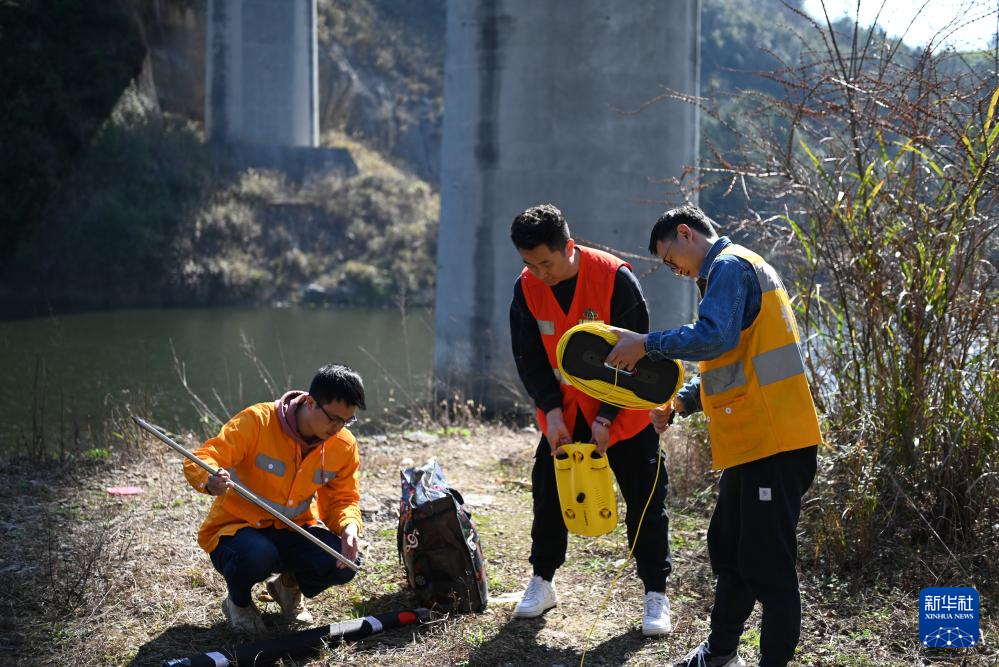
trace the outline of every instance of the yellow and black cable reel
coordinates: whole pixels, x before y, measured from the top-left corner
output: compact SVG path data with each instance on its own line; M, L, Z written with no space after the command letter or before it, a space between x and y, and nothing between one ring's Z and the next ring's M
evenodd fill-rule
M604 323L584 322L568 330L559 341L556 351L560 374L565 381L588 395L601 401L621 408L647 410L669 403L683 384L684 376L682 365L678 361L669 359L655 361L646 356L639 360L633 371L626 371L607 364L605 360L618 341L618 336Z
M606 365L605 360L619 338L606 324L586 322L573 327L562 336L557 347L557 359L563 379L584 393L603 402L625 409L649 410L669 402L683 384L682 364L674 360L653 361L647 357L640 360L632 372ZM576 443L561 446L564 454L557 455L554 462L557 488L564 522L571 532L584 536L598 536L610 532L617 524L616 496L613 477L607 457L597 454L595 443Z

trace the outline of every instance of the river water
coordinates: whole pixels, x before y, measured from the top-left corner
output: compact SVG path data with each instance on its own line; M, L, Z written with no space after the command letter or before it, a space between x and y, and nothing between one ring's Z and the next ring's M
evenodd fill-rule
M306 390L315 371L326 362L346 363L360 372L365 381L368 410L360 413L362 425L400 405L428 398L433 354L433 318L431 310L330 309L270 308L206 308L121 310L0 322L0 452L19 448L44 425L45 437L86 429L102 419L111 407L142 409L150 419L171 428L194 428L197 413L179 378L174 356L183 364L190 389L204 399L217 415L225 417L250 404L274 398L258 367L266 368L278 392L290 388ZM247 353L246 342L253 346L253 355Z

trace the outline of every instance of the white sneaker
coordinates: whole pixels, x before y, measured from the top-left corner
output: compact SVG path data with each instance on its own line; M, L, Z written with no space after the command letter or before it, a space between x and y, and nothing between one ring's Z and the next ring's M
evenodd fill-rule
M303 597L294 575L290 573L276 574L266 581L266 588L273 599L277 602L281 609L283 619L288 622L311 623L315 620L304 604Z
M722 655L712 652L709 644L706 640L696 647L685 656L680 662L676 663L674 667L746 667L746 663L739 655L737 650L727 655Z
M672 632L672 624L670 616L670 605L668 597L664 593L654 592L648 592L645 596L642 626L642 632L644 636L656 636Z
M534 576L530 581L521 600L517 605L513 613L513 618L532 618L537 617L557 605L557 600L555 588L552 582L546 581L539 576Z
M247 607L241 607L234 604L227 595L222 601L222 610L232 632L239 634L253 635L267 633L267 628L256 606L252 603Z

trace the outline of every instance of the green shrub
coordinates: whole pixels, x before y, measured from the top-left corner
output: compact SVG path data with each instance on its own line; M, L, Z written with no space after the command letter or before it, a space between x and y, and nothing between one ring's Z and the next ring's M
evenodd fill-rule
M208 157L194 126L172 118L162 119L150 113L133 92L126 92L97 136L93 146L56 199L49 224L38 236L37 246L41 249L39 264L54 292L61 292L78 301L104 303L152 303L165 301L173 290L181 258L177 253L174 242L183 234L189 215L205 194L208 183Z
M928 553L941 555L949 567L995 582L993 555L999 547L999 440L999 375L995 368L999 339L996 202L999 194L997 98L994 76L951 63L953 52L909 54L879 33L838 34L828 25L807 40L824 46L773 72L780 93L740 96L740 112L744 120L737 149L709 161L709 168L743 192L751 211L741 228L780 261L794 296L815 395L823 416L827 443L808 516L814 546L810 555L834 568L849 567L861 572L876 560L898 572L898 555L909 548L916 563Z

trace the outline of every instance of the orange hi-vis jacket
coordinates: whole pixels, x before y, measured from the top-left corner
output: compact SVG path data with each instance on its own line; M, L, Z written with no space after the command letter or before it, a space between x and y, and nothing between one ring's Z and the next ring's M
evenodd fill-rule
M356 440L346 428L310 451L303 459L301 446L282 430L274 402L249 406L225 424L218 435L208 440L193 453L213 468L226 468L233 480L256 495L279 513L301 526L317 524L321 520L332 531L339 534L348 523L363 527L359 505L359 454ZM198 543L207 552L212 553L221 537L231 535L245 527L274 527L287 530L287 526L264 510L230 490L223 496L217 496L198 533ZM204 493L209 473L190 461L184 460L184 474L195 489Z
M787 293L776 271L757 254L734 243L721 251L720 255L731 254L748 261L754 268L762 293L760 312L751 325L741 332L738 346L714 360L700 362L702 407L707 417L714 469L719 470L784 452L819 444L822 440L817 414L804 371L799 333Z
M617 272L622 265L631 268L626 262L606 252L578 245L574 248L581 254L573 301L567 313L563 311L550 287L536 277L526 268L521 272L521 285L527 306L537 322L552 370L560 383L564 421L570 434L575 426L577 410L581 410L589 425L597 417L601 403L572 386L562 378L557 361L557 343L568 329L587 321L610 322L611 301ZM648 410L620 409L608 431L611 445L636 435L650 423ZM539 408L536 417L542 432L548 434L546 414Z

